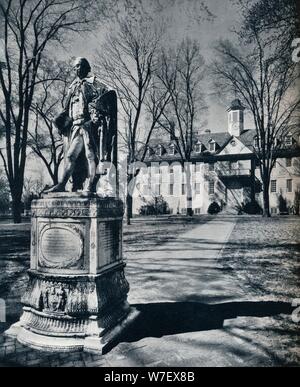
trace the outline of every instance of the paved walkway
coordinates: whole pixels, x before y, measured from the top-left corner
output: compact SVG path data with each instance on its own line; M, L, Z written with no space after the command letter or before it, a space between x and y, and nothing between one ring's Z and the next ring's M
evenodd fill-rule
M258 300L249 300L237 279L222 264L221 253L234 227L236 219L230 216L224 217L219 216L210 220L206 224L197 225L179 237L153 250L145 251L142 245L139 251L125 253L128 261L127 276L131 286L129 301L142 313L131 328L121 337L119 342L104 356L83 353L67 354L52 354L34 351L20 345L13 340L0 336L0 356L12 364L52 366L212 366L273 365L275 360L269 352L270 343L264 334L258 335L256 330L274 323L268 317L274 309L273 303L263 303Z

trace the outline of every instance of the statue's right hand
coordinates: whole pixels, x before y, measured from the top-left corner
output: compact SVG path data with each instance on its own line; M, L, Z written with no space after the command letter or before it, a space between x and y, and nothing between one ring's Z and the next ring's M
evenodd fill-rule
M64 110L58 116L57 115L53 121L58 130L60 134L65 135L67 135L71 128L73 123L73 121L66 111Z

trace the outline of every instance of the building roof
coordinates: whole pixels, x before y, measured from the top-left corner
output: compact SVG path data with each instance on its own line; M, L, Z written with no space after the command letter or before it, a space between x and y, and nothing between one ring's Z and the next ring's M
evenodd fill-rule
M203 146L200 152L196 152L194 147L191 156L192 159L202 158L206 156L217 156L226 146L234 136L230 135L228 131L224 132L212 132L206 131L195 136L193 143L195 145L201 143ZM145 161L173 161L180 160L180 156L177 151L173 156L170 151L171 145L176 143L173 141L160 138L154 138L149 141L148 149L150 150L151 154L146 155ZM249 149L251 153L254 151L254 140L256 136L256 129L247 129L242 132L240 136L236 137L238 139ZM297 148L299 152L298 137L292 133L293 141L293 145L285 147L284 152ZM215 151L210 151L210 143L213 142L216 144ZM161 156L158 151L159 148L163 148Z
M232 101L229 108L228 107L227 111L234 110L245 110L245 107L244 107L239 99L236 99Z
M195 149L192 153L192 158L197 158L200 154L202 155L218 154L228 143L233 137L228 131L224 132L206 132L196 135L193 144L200 143L204 146L203 147L200 153L195 151ZM172 160L178 158L178 154L173 155L168 152L172 144L176 143L173 141L155 138L152 138L149 143L148 148L151 152L151 155L146 156L145 160L157 161L168 160ZM243 142L245 146L249 147L253 145L254 138L256 133L254 129L244 130L239 138L241 142ZM209 145L212 141L216 144L214 153L210 151ZM160 147L164 148L161 157L158 153L158 148Z

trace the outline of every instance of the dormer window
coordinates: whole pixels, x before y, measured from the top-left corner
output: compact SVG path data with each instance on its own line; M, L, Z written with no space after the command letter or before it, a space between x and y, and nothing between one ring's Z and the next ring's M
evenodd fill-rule
M171 146L170 144L169 150L169 154L173 156L174 154L175 156L175 146L173 143Z
M152 151L150 147L148 147L147 152L147 157L149 157L150 158L152 154Z
M215 152L216 148L216 142L214 140L210 140L209 145L209 151L211 152Z
M198 141L195 145L194 150L196 153L201 153L202 149L202 143Z
M292 144L292 135L288 134L285 138L285 145L287 146L291 146Z
M157 149L157 152L158 156L162 156L163 154L163 150L164 150L162 145L159 145Z

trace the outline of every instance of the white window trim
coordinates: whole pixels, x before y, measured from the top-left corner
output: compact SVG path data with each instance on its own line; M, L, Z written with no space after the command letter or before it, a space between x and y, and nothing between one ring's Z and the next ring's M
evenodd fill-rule
M292 193L293 191L293 179L287 179L286 182L286 192L288 193ZM289 188L288 186L288 182L290 182L290 189L291 187L290 191L288 188Z
M293 135L290 134L286 135L285 140L285 145L288 146L292 145L292 140L293 142L292 136Z
M273 179L275 180L271 180L270 185L270 192L273 193L277 193L277 180ZM272 189L273 185L271 184L275 184L275 190Z
M215 182L214 180L210 180L209 182L208 189L208 194L211 195L215 194ZM210 190L211 186L213 188L212 191L211 193L211 188Z
M195 145L195 149L194 147L195 153L201 153L202 151L202 143L201 142L197 142ZM199 150L197 150L198 148L199 146Z
M292 167L292 158L291 157L287 157L286 160L286 167ZM288 163L288 159L289 161L289 166Z
M159 145L158 148L158 154L161 158L163 152L163 148L162 145Z
M173 155L171 156L175 155L175 145L172 144L169 148L169 155Z
M215 152L216 150L216 142L214 140L210 140L209 143L209 151L211 152ZM211 149L211 145L213 145L213 150Z

